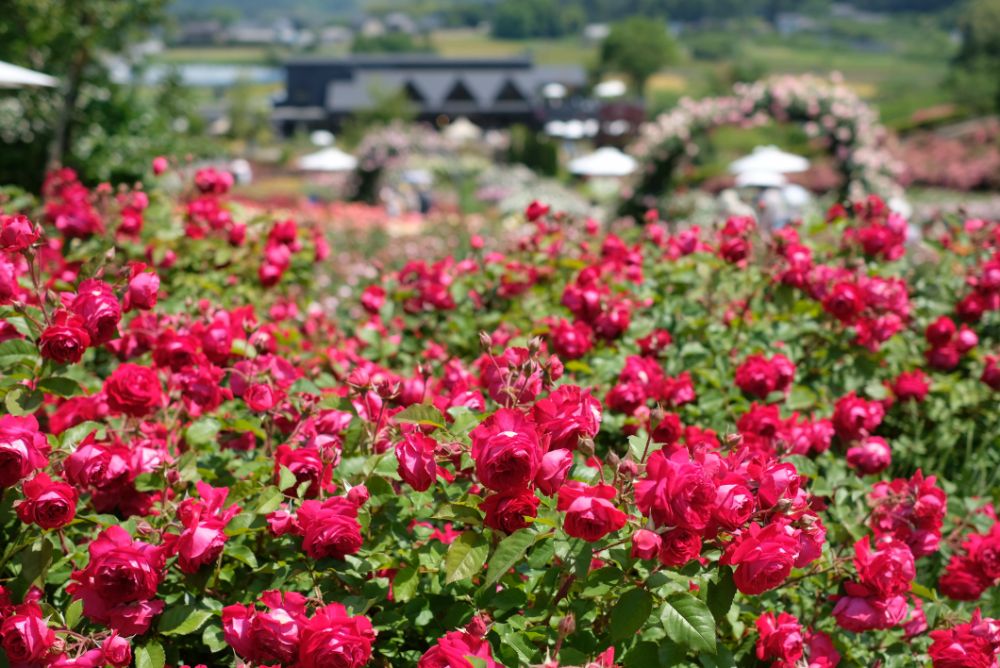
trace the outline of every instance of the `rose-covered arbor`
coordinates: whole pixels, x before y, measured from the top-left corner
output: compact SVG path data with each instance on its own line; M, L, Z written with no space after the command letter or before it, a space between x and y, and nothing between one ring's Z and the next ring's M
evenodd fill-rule
M873 193L888 197L898 195L899 187L895 178L899 167L886 149L888 131L879 123L877 111L866 104L835 74L823 79L812 75L775 77L751 83L735 85L731 95L697 100L685 98L673 109L643 126L640 136L629 151L641 161L631 193L626 193L621 213L637 215L656 206L656 199L670 187L676 170L684 160L694 158L699 152L699 143L714 129L724 126L754 127L772 121L801 124L807 135L824 143L843 177L842 196L854 198Z

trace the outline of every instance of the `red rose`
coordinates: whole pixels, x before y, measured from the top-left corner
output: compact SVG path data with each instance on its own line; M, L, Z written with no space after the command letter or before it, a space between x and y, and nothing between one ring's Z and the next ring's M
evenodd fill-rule
M345 498L332 497L322 502L313 500L304 501L297 514L303 537L303 547L307 555L315 559L330 558L341 559L347 555L356 553L362 545L361 528L357 520L357 507Z
M853 391L837 400L834 409L832 420L835 431L838 437L845 441L853 441L868 433L874 431L881 423L884 416L884 409L881 403L874 401L867 401L856 396Z
M289 469L296 479L295 488L306 482L310 483L304 494L308 498L314 498L319 495L319 491L330 483L332 472L331 466L324 462L319 451L313 448L305 447L293 449L286 444L282 444L276 449L274 471L276 481L280 479L281 466Z
M744 484L723 482L716 490L715 508L713 514L713 519L724 528L732 530L740 527L749 520L755 508L754 496Z
M69 484L53 481L46 473L41 473L23 484L24 499L15 503L18 517L25 523L34 523L45 529L56 529L66 525L74 519L78 495L77 490Z
M612 532L617 531L625 525L628 516L613 505L610 501L616 494L615 487L601 483L593 487L576 481L567 482L559 491L557 509L565 513L564 530L568 535L593 542Z
M386 291L381 286L375 285L370 285L365 288L360 297L360 301L364 309L370 314L374 315L378 314L385 302L386 296Z
M125 310L129 311L133 309L150 310L156 306L160 279L156 273L145 271L145 265L138 263L132 264L131 276L123 302Z
M639 529L632 536L630 556L633 558L646 559L651 559L657 556L662 542L659 534L655 532L645 529Z
M981 377L981 381L994 390L1000 391L1000 365L998 365L998 358L992 355L985 356L985 364Z
M885 537L877 541L874 552L870 546L869 536L855 542L855 564L860 582L882 597L887 598L908 592L916 573L914 558L909 548L902 542L890 537Z
M99 345L109 341L118 335L118 324L121 318L121 307L110 285L102 281L94 279L87 279L80 283L77 293L72 302L71 310L82 319L90 337L92 345Z
M781 585L789 575L798 554L799 542L795 531L785 521L777 520L763 527L755 523L751 525L729 545L723 557L723 562L736 566L734 580L738 590L744 594L757 595Z
M661 545L658 555L660 561L665 565L673 567L683 566L700 554L702 545L702 540L700 535L690 530L682 528L676 528L661 534Z
M846 630L859 633L871 630L891 628L899 624L905 619L908 609L905 597L899 596L884 598L872 594L871 590L863 585L851 581L844 583L846 595L838 597L832 613L838 625Z
M243 395L243 399L251 410L257 412L264 412L270 410L281 400L282 396L281 391L265 383L256 383L251 385Z
M756 645L756 656L761 660L781 661L783 665L793 666L803 655L803 635L801 626L798 619L794 616L786 613L781 613L776 617L772 612L766 612L756 620L756 625L759 635Z
M161 385L157 372L148 367L127 363L119 365L104 383L104 392L107 398L109 408L113 411L135 417L143 417L155 411L162 403Z
M435 645L422 655L418 662L418 668L464 668L472 664L467 657L473 657L479 660L480 668L501 668L492 657L491 647L485 639L474 636L464 631L452 631L437 640Z
M472 456L475 461L477 476L482 484L495 491L501 491L526 488L536 476L544 453L534 426L523 414L515 410L503 408L499 410L471 431Z
M984 573L977 562L965 555L955 555L948 564L944 573L939 579L938 588L944 595L953 600L968 601L976 601L990 587L994 585L997 580Z
M580 438L593 438L599 431L602 418L601 404L589 393L574 385L563 385L553 391L546 397L537 401L533 408L533 417L540 431L550 436L550 449L559 449L575 450Z
M972 621L966 624L960 624L952 628L931 631L929 635L933 641L928 651L933 663L933 668L993 668L996 664L997 647L993 634L988 631L989 626L995 626L995 620L980 620L980 614L978 610L973 613Z
M85 569L74 571L67 591L75 598L83 601L83 612L91 621L108 626L124 635L138 635L146 632L154 615L162 611L165 602L154 599L164 571L165 553L163 547L133 540L122 527L115 525L106 529L89 545L90 561Z
M260 595L260 601L269 608L267 612L258 611L254 606L236 604L222 609L222 623L225 640L239 656L248 661L261 664L291 664L298 654L302 625L306 623L305 610L306 598L299 593L270 590Z
M126 668L131 664L132 658L132 653L130 641L114 632L112 634L103 641L101 645L101 650L104 661L116 668Z
M537 200L533 200L526 208L525 215L528 221L535 221L548 213L551 208L547 205L542 203Z
M16 607L14 613L4 619L0 629L0 644L12 665L23 666L46 665L45 659L56 641L55 632L47 626L41 610L37 603L28 603Z
M29 475L34 470L47 466L50 447L45 436L38 431L38 422L34 416L19 417L11 415L3 415L0 419L0 489L10 487Z
M176 540L174 548L178 556L178 565L184 573L195 573L203 566L216 561L223 549L228 537L225 532L225 527L240 510L239 505L232 505L223 509L229 490L224 487L218 488L199 482L197 485L201 500L187 499L179 506L178 515L186 528Z
M492 494L486 497L478 506L486 513L484 522L488 527L508 533L512 533L529 525L525 518L533 518L537 516L537 510L540 500L531 490L525 489Z
M535 478L535 484L542 493L548 496L556 494L565 481L573 464L573 454L568 450L559 448L552 450L543 456L538 472Z
M549 336L552 348L559 357L566 360L573 360L581 358L593 348L593 333L590 327L583 320L572 323L562 319L550 326Z
M934 347L941 347L946 345L951 342L957 331L956 325L952 319L947 316L940 316L937 320L926 327L925 334L926 340Z
M404 435L404 439L394 447L398 463L397 470L402 480L418 491L425 491L435 482L437 473L437 466L435 456L437 442L432 438L420 432L412 432Z
M926 375L918 369L911 372L903 372L893 381L892 388L893 393L897 399L902 400L911 399L921 403L925 398L929 390L929 384Z
M864 309L865 303L860 289L853 283L844 281L836 284L822 300L822 305L825 310L839 320L845 323L849 323L855 320Z
M646 478L635 482L635 493L636 503L640 511L651 518L657 526L683 527L698 531L705 528L712 515L715 504L716 488L699 463L692 461L686 450L679 450L669 457L662 450L652 453L647 463Z
M41 335L39 342L39 347L42 357L61 364L79 362L90 343L90 337L81 318L67 311L60 309L53 316L52 323L45 328Z
M315 614L302 628L297 665L303 668L360 668L366 664L371 656L375 632L368 618L362 615L350 616L342 605L334 603L326 606Z
M864 439L859 445L849 448L846 455L848 465L864 475L879 473L887 468L891 462L891 449L885 438L870 436Z
M9 252L16 252L25 250L38 241L41 230L24 215L0 215L0 249Z

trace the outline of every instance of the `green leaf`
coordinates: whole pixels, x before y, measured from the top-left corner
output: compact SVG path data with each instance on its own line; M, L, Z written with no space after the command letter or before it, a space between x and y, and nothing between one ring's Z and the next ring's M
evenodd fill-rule
M221 425L219 421L210 417L206 417L200 419L189 425L185 431L185 441L192 446L198 446L209 445L215 442L218 432L220 431Z
M37 389L47 393L56 395L62 397L71 397L81 393L82 389L77 381L73 379L65 377L49 377L40 380L37 384Z
M135 668L163 668L165 665L165 654L161 645L156 640L151 640L135 649Z
M652 595L644 589L635 588L628 591L620 597L611 612L610 621L610 632L613 640L617 641L629 638L635 634L644 624L652 611L653 601Z
M0 369L7 369L12 366L27 361L33 366L39 356L37 348L29 342L23 339L8 339L0 343Z
M252 550L247 546L241 543L235 543L228 541L225 546L224 553L229 556L254 569L258 568L258 563Z
M418 571L417 567L411 565L400 569L393 579L393 594L394 600L402 603L411 599L415 593L419 582Z
M736 591L731 568L727 567L721 567L717 579L708 583L706 596L708 607L717 623L721 621L731 608Z
M789 410L805 410L815 405L817 398L816 394L810 389L804 386L793 386L788 396L786 404Z
M691 594L674 597L666 600L660 614L661 620L669 637L680 645L696 651L716 652L716 624L711 612L705 603Z
M481 572L489 552L489 547L485 538L480 534L473 531L466 531L456 540L449 547L445 562L446 582L451 583L469 578Z
M79 621L82 615L83 604L82 599L76 599L71 602L67 608L64 617L67 628L73 629Z
M530 532L522 529L503 539L490 559L484 586L490 586L499 580L505 573L522 559L529 546L534 542L535 535Z
M5 400L5 405L9 413L16 416L24 416L32 414L37 411L42 404L44 399L43 393L37 390L31 390L22 386L14 389L7 393Z
M103 428L103 425L94 421L86 421L67 429L60 434L60 441L61 447L67 449L73 449L91 433Z
M282 465L279 470L279 482L278 486L280 490L287 491L295 485L297 481L295 474L286 467Z
M446 422L444 417L441 412L431 405L425 404L414 404L392 417L397 423L411 423L423 425L427 425L444 428Z
M183 605L168 609L159 619L158 630L164 635L187 635L198 631L213 614L209 611L191 606Z

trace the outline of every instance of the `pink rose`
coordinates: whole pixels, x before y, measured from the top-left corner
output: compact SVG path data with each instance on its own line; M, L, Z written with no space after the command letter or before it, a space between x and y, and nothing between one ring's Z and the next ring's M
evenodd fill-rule
M479 506L485 513L484 523L491 528L508 533L512 533L529 525L527 518L533 518L537 516L537 508L540 502L539 498L531 490L526 489L490 494Z
M437 467L435 456L436 449L438 444L434 439L420 432L411 432L404 435L404 439L395 446L395 452L398 464L397 471L403 481L410 485L415 491L425 491L436 481Z
M313 500L304 501L297 514L303 537L303 547L307 555L315 559L329 558L340 559L347 555L356 553L362 545L361 528L357 520L357 507L345 498L339 497L332 497L322 502Z
M56 529L64 526L74 519L78 496L77 489L65 483L53 481L47 474L41 473L23 484L24 499L14 503L18 517L25 523L33 523L45 529Z
M533 424L519 411L504 408L499 410L471 431L472 456L476 464L476 473L481 483L492 490L505 491L527 487L537 474L544 453Z
M375 633L370 621L364 615L350 616L342 605L334 603L326 606L315 614L302 628L297 665L303 668L360 668L366 664L371 656Z
M11 415L2 415L0 419L0 489L11 487L34 471L47 465L50 447L44 434L39 433L37 419L33 416L18 417Z
M568 535L593 542L612 532L617 531L625 525L628 516L617 508L609 501L617 495L614 487L602 483L595 486L591 486L575 481L567 482L559 491L557 509L565 513L564 529Z

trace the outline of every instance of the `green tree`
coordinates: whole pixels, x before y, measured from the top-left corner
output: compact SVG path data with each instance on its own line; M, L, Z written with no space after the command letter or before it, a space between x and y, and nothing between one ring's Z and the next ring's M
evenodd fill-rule
M614 24L601 46L600 59L602 68L606 71L619 71L629 76L636 91L642 96L648 78L665 66L676 61L677 55L676 43L668 33L664 22L637 17L633 17Z
M0 112L25 120L13 126L2 123L9 131L0 134L0 182L14 182L36 188L46 165L65 164L79 168L94 179L139 163L138 155L124 152L164 149L163 141L173 137L184 119L168 116L186 96L170 81L157 88L141 90L111 82L105 56L124 53L162 20L166 0L4 0L4 17L0 24L0 59L43 71L61 79L57 89L22 90L5 93L0 103ZM113 165L97 165L98 156L112 159ZM169 98L160 94L169 90Z
M953 62L950 81L958 100L977 112L1000 111L1000 0L971 0L966 6L960 20L962 44Z

